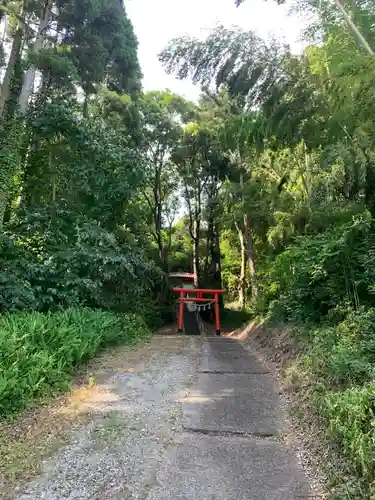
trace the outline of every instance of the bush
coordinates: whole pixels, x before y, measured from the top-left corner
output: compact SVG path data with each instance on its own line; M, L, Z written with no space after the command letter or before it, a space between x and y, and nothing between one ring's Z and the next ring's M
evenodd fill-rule
M315 345L320 344L320 359L321 370L316 370L316 380L325 387L317 397L317 407L320 413L326 420L329 434L339 446L341 452L355 469L358 476L368 489L375 478L375 385L373 381L375 355L375 312L371 309L360 308L359 310L349 310L346 318L333 328L321 328L321 333L315 341ZM323 335L326 335L325 348L322 341ZM316 360L315 367L319 366Z
M361 304L373 304L372 290L369 285L373 283L375 277L373 272L375 260L375 243L371 231L372 223L371 216L367 211L360 215L353 216L352 221L331 228L320 234L309 236L301 236L295 239L295 244L277 256L270 272L270 276L277 291L275 299L279 302L277 309L273 304L273 308L282 311L285 318L299 319L319 322L346 301L356 308Z
M266 267L258 275L262 282L259 288L261 297L257 304L268 303L266 315L268 320L279 320L291 322L295 327L292 332L296 337L299 355L290 363L285 372L295 388L300 388L302 399L306 397L330 438L336 445L332 447L331 462L338 495L332 498L375 498L375 311L374 307L375 279L375 243L374 220L369 212L358 207L349 218L347 212L319 228L312 217L304 235L294 237L292 246L280 251L274 260L266 262Z
M137 301L133 306L133 310L143 318L149 329L153 331L159 328L163 325L163 321L161 315L161 309L159 305L154 301L148 298L144 298Z
M375 310L361 307L356 310L346 306L346 316L334 325L332 321L318 324L299 324L293 331L300 343L300 354L286 369L286 375L293 378L293 385L304 390L306 380L313 396L310 401L319 416L319 421L324 423L324 431L335 445L332 449L331 460L334 470L335 487L339 489L333 498L375 498L375 384L374 380L375 366ZM341 491L344 482L350 482L350 495ZM333 317L342 317L343 311L334 312Z
M135 312L138 302L152 297L153 289L162 282L163 275L161 271L138 247L121 240L113 233L101 227L96 222L70 212L62 207L42 208L17 219L9 228L8 232L0 236L0 312L27 310L37 310L42 312L81 305L86 307L107 309L122 312Z
M346 318L334 326L324 324L318 327L311 324L307 327L298 329L298 336L304 343L307 348L312 368L312 374L319 383L335 390L342 389L367 382L374 376L375 346L375 311L362 308L354 311L348 307Z
M319 402L319 408L321 412L327 419L329 432L332 437L337 441L347 457L355 467L359 476L365 479L367 483L372 483L375 478L375 384L371 383L361 387L356 387L350 388L342 392L329 392L322 397Z
M92 357L104 346L120 343L133 344L140 339L147 337L149 331L145 323L139 316L132 314L115 314L110 312L71 308L65 311L52 313L22 312L0 316L0 404L0 416L5 417L13 412L23 410L32 399L48 395L56 391L67 389L72 375L78 366Z

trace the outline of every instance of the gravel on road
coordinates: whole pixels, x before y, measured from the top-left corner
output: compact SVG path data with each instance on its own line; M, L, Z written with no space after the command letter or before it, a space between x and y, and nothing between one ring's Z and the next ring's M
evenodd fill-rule
M69 444L63 447L53 456L42 463L40 475L17 491L13 498L17 500L124 500L128 499L139 500L146 498L151 487L155 484L156 472L170 448L178 443L180 401L185 398L196 376L201 349L201 339L193 337L169 337L155 336L150 343L132 351L119 353L107 364L103 361L103 367L93 374L97 386L90 401L84 402L89 416L84 425L72 430Z

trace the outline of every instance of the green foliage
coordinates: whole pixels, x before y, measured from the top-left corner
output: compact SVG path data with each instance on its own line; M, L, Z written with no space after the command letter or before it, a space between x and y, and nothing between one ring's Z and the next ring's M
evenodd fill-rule
M327 228L310 235L298 236L290 247L281 252L274 261L267 263L268 272L265 276L268 290L273 289L273 297L267 314L271 317L279 317L302 325L296 334L306 353L298 361L298 378L308 377L314 392L313 401L318 413L326 424L327 434L334 443L341 460L345 458L345 473L353 478L352 494L356 497L371 498L375 491L374 484L375 473L374 464L374 388L373 383L375 355L375 314L373 308L373 263L374 243L373 222L368 210L357 214L353 209L350 221L342 212L333 224L326 220ZM339 498L346 498L349 490L342 486L343 479L337 467L335 488Z
M217 26L208 36L206 40L201 40L186 36L172 40L160 55L160 60L169 73L175 72L179 78L184 79L190 77L194 83L199 83L206 88L212 84L217 88L225 84L231 94L253 103L263 101L264 96L263 89L279 75L275 63L279 48L275 42L270 47L252 32L241 30L237 28L226 29L222 26Z
M12 233L5 234L0 241L0 246L2 250L0 259L2 270L0 278L5 284L0 290L0 310L11 311L22 309L36 309L42 311L81 304L91 307L125 311L134 310L138 303L148 297L153 289L162 279L161 273L155 265L147 260L139 249L124 242L120 243L114 234L107 231L94 222L63 209L57 207L25 213L12 227Z
M162 272L197 270L201 284L226 288L229 299L240 303L243 310L310 325L298 332L305 351L299 362L301 371L313 380L317 407L333 438L360 480L362 490L373 495L372 402L375 353L374 306L375 276L375 114L373 58L359 50L335 4L308 0L298 5L316 13L321 26L310 26L310 34L319 34L319 44L313 44L301 55L292 55L287 47L265 42L252 32L219 26L204 40L185 37L171 41L159 58L167 70L182 78L190 77L205 90L197 106L168 91L141 92L136 36L120 0L57 0L53 2L54 21L43 31L41 49L34 50L35 31L13 31L15 58L3 61L11 77L4 109L0 117L0 226L5 225L0 238L0 314L0 322L14 333L4 336L4 352L20 358L20 384L17 365L6 366L10 376L5 386L11 402L4 412L11 411L19 394L19 409L34 397L61 386L74 365L95 354L108 330L105 318L115 318L109 311L140 314L151 329L173 320L173 300ZM374 22L373 6L361 0L344 6L369 40ZM40 85L31 85L25 113L19 116L17 110L21 89L34 69L40 71ZM40 4L29 1L24 15L38 25ZM224 313L224 322L239 325L250 317L245 313ZM73 320L72 308L85 306L95 310ZM103 318L81 335L73 332L92 321L86 318ZM70 343L62 345L62 325L69 331ZM9 25L16 29L17 19L4 10ZM57 337L46 347L43 339L54 331ZM37 338L40 352L29 338Z
M304 353L292 361L286 372L294 373L295 383L301 387L301 398L306 396L306 381L310 388L307 393L312 394L310 402L319 416L319 421L324 422L326 435L334 444L332 456L331 471L335 493L331 498L372 498L375 492L374 445L375 441L374 412L374 402L375 388L374 384L375 340L375 310L364 307L355 310L347 304L342 303L340 308L331 315L329 323L298 323L294 333Z
M58 23L58 28L62 35L62 44L69 47L68 57L72 59L80 76L81 84L86 93L93 93L95 85L106 79L110 89L122 93L133 93L140 89L140 70L137 58L137 42L132 25L127 17L122 3L117 0L104 0L100 2L95 0L73 1L58 0L56 3L59 10Z
M370 484L370 494L375 492L375 410L374 406L375 386L372 382L363 386L349 388L344 391L336 392L327 392L324 396L320 398L318 405L321 412L328 421L328 431L335 440L339 442L341 448L356 469L359 476L364 479Z
M182 123L191 110L193 105L181 97L168 91L154 91L144 94L138 103L140 113L144 125L140 145L144 168L144 176L141 188L141 200L143 204L142 217L149 228L158 257L158 261L162 268L167 269L168 255L171 249L172 226L178 209L178 199L179 179L175 164L171 159L174 150L178 144L182 131Z
M298 323L298 339L304 354L298 360L297 378L307 377L313 389L316 408L337 448L340 458L346 461L345 477L340 477L335 487L339 498L375 498L374 473L374 389L375 317L373 313L375 270L374 110L372 58L360 50L340 12L334 4L309 0L299 5L316 13L320 22L318 28L312 25L310 33L319 35L319 46L311 45L302 56L295 56L277 46L270 47L251 32L217 27L205 40L185 37L171 41L159 58L168 71L201 84L215 103L206 113L210 118L210 132L217 129L221 152L234 163L220 188L220 199L221 251L223 280L232 301L243 289L243 271L249 264L250 237L253 265L255 261L258 295L245 307L254 312ZM372 39L373 7L360 0L343 6L371 44ZM191 148L198 143L203 123L199 115L187 130ZM189 166L189 173L202 178L206 174ZM250 233L244 230L247 217ZM194 199L194 190L187 198Z
M251 319L251 315L244 311L239 311L228 307L221 311L221 325L223 329L229 329L233 330L241 327L245 324Z
M279 255L276 259L270 273L273 282L277 283L278 299L287 316L302 319L308 318L318 320L339 306L344 300L357 307L364 302L372 302L366 283L367 253L371 247L371 216L367 211L362 214L354 216L350 222L333 226L325 231L311 236L301 236L296 239L294 244Z
M71 209L79 213L85 213L87 217L100 221L104 226L112 229L116 224L121 223L129 202L134 195L134 190L142 181L142 174L140 158L136 151L129 148L124 138L119 137L100 120L87 119L78 120L71 108L60 102L44 106L43 112L34 115L30 123L30 133L32 141L30 155L25 174L25 182L28 196L26 201L33 204L50 203L61 199Z
M148 330L143 320L138 316L131 314L116 314L109 312L78 308L52 313L22 312L14 314L7 314L0 317L0 360L2 368L0 379L0 416L5 417L26 407L33 399L42 397L67 388L73 372L79 365L92 357L103 347L120 343L130 345L142 339L147 338Z

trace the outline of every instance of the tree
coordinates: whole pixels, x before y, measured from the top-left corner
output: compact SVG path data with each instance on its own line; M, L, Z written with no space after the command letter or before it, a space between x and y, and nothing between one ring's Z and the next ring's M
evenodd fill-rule
M43 0L36 36L31 50L30 59L37 59L45 41L47 33L47 28L51 20L53 4L53 0ZM19 99L19 110L22 116L27 112L30 97L34 88L36 72L36 67L35 63L31 62L23 77L23 81Z
M252 119L243 114L247 105L263 104L269 106L273 95L270 89L275 81L282 77L282 73L275 65L278 53L267 47L255 35L238 30L229 30L219 27L211 33L205 41L184 38L172 41L160 57L169 71L176 71L179 77L192 76L193 80L199 82L204 86L209 86L213 80L217 88L225 84L232 102L227 103L227 117L224 125L226 146L232 158L237 164L239 172L238 180L242 199L243 219L237 226L241 247L242 261L239 287L241 307L245 305L246 269L249 268L252 294L256 296L257 290L253 238L248 212L245 208L244 195L244 177L251 179L251 169L247 168L247 159L251 157L248 153L251 148L256 149L256 134L250 132Z
M220 232L219 227L219 195L221 184L227 173L229 162L220 149L215 132L203 118L199 122L191 122L184 128L182 141L173 153L173 160L177 165L182 184L182 191L186 204L189 220L189 232L193 245L193 271L196 281L196 286L202 281L201 264L202 264L201 243L203 232L203 223L206 227L206 251L205 280L221 286ZM197 109L196 118L202 118L205 112L204 106Z
M178 181L176 169L172 157L172 153L180 139L182 122L191 108L190 104L180 97L168 91L161 92L153 91L144 95L138 103L143 123L143 133L141 149L143 153L145 172L142 194L146 204L145 212L147 223L151 224L153 237L157 246L160 263L165 270L168 266L168 255L171 245L171 233L177 206L176 198L178 189Z
M140 82L141 74L137 56L137 41L131 24L126 15L122 3L117 0L106 0L102 2L97 2L93 0L67 2L66 0L60 0L56 3L59 9L58 28L62 35L62 43L70 48L69 55L77 68L85 98L85 105L95 90L96 85L105 82L109 90L134 95L140 90Z
M77 85L83 88L85 96L82 112L87 117L90 96L97 91L100 84L105 85L111 91L128 92L134 96L140 89L140 70L136 52L137 42L131 25L119 0L107 0L103 3L90 0L83 2L74 2L46 0L41 3L25 0L16 5L12 3L4 12L14 25L13 39L1 90L0 107L2 154L0 166L0 227L3 222L5 212L12 203L11 197L19 195L20 184L19 180L23 178L22 171L29 171L30 150L30 136L24 131L28 115L53 101L69 100L75 113L80 111L75 107ZM27 46L28 50L23 52L22 48Z
M354 37L368 54L373 55L374 52L368 41L362 33L359 25L354 22L351 15L350 16L351 12L347 10L341 0L334 0L334 3L331 3L329 7L330 8L335 5L344 19L346 24L352 33ZM314 1L310 2L318 12L322 10L322 6L321 2L317 3ZM246 0L235 0L236 7L239 7ZM285 0L275 0L279 5L285 3ZM354 11L358 9L357 4L354 9ZM369 7L365 4L365 9ZM358 4L362 4L359 1Z

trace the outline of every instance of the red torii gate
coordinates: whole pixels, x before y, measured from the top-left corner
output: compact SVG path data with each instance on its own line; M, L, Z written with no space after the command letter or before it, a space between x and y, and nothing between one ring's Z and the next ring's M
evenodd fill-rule
M183 318L184 302L214 302L215 313L216 333L217 337L221 335L220 319L219 304L219 295L223 294L225 290L214 289L210 289L180 288L176 287L172 290L180 294L179 301L178 331L178 333L183 333ZM212 297L203 297L208 294Z

